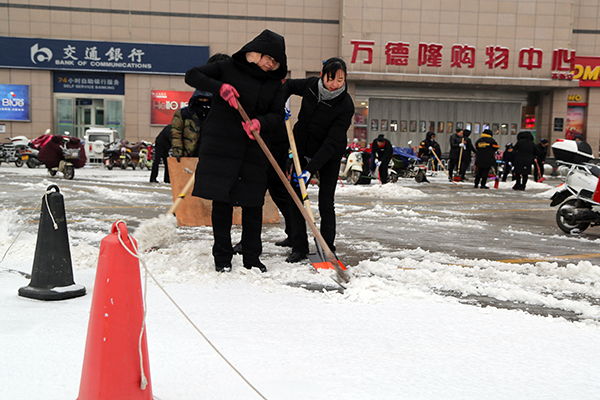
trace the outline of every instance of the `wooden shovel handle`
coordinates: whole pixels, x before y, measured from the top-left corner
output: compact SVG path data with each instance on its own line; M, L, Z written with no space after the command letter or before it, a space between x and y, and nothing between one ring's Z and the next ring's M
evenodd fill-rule
M176 200L175 200L173 204L168 211L168 214L174 214L189 191L194 184L195 179L195 175L193 172L191 177L186 184Z

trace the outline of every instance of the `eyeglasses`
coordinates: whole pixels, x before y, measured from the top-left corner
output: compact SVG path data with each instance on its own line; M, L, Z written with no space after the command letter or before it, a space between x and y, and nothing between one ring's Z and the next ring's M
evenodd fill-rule
M261 56L263 57L269 62L272 64L275 64L276 62L276 60L272 57L268 55L264 54Z

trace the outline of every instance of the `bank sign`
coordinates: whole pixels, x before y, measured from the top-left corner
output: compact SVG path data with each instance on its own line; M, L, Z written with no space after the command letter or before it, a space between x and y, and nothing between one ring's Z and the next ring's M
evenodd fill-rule
M0 84L0 120L5 121L30 121L30 106L29 85Z
M183 74L188 70L193 67L205 64L209 56L209 46L192 46L138 43L43 39L27 38L0 37L0 67L54 70L67 70L134 73Z

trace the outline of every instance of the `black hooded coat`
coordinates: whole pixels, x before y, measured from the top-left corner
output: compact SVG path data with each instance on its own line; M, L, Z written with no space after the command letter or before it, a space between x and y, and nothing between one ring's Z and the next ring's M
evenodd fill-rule
M269 162L257 142L249 138L242 127L242 118L237 110L233 108L220 96L219 91L224 82L233 86L239 94L239 100L251 120L255 118L260 122L260 134L267 143L269 135L284 134L281 129L284 119L284 100L281 80L287 75L287 61L285 53L285 42L282 36L265 29L261 34L244 46L229 59L212 63L189 70L185 78L186 83L200 90L207 90L213 93L211 111L204 121L199 152L199 162L196 169L194 189L192 193L195 196L227 203L234 206L259 207L263 205L267 184L267 173ZM246 55L249 51L272 56L280 65L275 71L264 72L258 65L247 61Z
M527 131L522 131L517 135L518 140L512 150L515 152L514 173L518 175L527 175L531 172L531 167L534 161L535 155L535 145L532 133Z

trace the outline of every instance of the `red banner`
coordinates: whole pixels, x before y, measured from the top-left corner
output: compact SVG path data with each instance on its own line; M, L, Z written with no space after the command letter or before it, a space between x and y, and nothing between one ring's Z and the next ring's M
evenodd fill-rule
M600 87L600 57L586 57L576 56L574 62L573 79L579 79L579 87Z
M177 110L188 105L188 102L194 91L171 91L151 90L151 125L167 125L171 123L173 116Z

